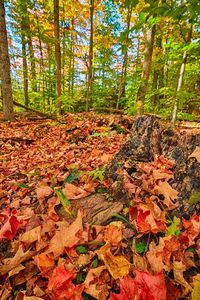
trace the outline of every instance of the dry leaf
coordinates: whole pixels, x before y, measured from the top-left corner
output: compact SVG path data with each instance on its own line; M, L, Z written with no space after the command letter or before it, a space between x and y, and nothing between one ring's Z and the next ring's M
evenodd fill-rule
M121 242L123 237L122 235L123 223L120 221L116 222L113 222L108 225L105 229L104 234L104 240L114 246L116 246Z
M21 239L19 240L25 243L30 244L36 241L40 241L41 235L41 226L38 226L28 231L21 235L19 239Z
M195 159L196 157L197 162L200 163L200 148L198 145L193 152L188 158L194 157Z
M123 256L115 256L111 254L109 244L106 244L98 250L97 253L99 257L104 263L111 275L114 279L122 278L124 276L128 275L128 274L130 270L130 264L128 260Z
M173 264L174 277L176 281L180 284L185 287L186 291L186 293L192 290L192 289L191 285L187 282L186 281L183 276L183 273L186 269L185 265L180 261L174 261Z
M76 219L70 226L61 230L57 230L55 234L51 240L50 241L48 249L47 249L46 253L51 253L51 251L54 255L54 258L56 258L64 252L65 247L72 247L77 244L80 240L81 237L77 236L78 232L82 231L83 229L82 219L81 212L79 211Z
M109 287L107 281L106 283L107 279L109 283L110 279L110 276L105 266L101 266L94 269L90 269L88 272L88 273L84 282L85 288L85 292L93 297L97 299L101 299L99 297L102 291L102 290L107 291L107 295L108 293L108 289Z

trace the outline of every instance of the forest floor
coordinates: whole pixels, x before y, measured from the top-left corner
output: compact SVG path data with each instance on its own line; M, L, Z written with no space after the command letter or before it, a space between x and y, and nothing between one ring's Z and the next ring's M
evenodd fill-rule
M107 115L91 113L84 114L66 114L64 125L28 114L19 115L16 122L0 122L0 300L16 299L21 300L59 300L70 299L151 300L200 299L200 217L195 213L187 220L176 217L170 219L165 205L167 197L163 200L163 204L150 197L148 201L138 202L141 211L136 212L131 199L129 207L124 207L120 214L113 214L113 218L105 224L89 224L84 221L85 214L84 209L79 209L76 214L72 203L77 202L91 195L103 194L110 198L111 179L105 177L105 169L129 135L134 118L125 116ZM168 186L167 190L159 192L165 196L168 192L173 194L174 201L179 192L169 188L169 179L173 177L173 163L159 156L154 162L141 165L140 170L145 182L151 181L152 192L160 179ZM200 125L182 122L177 130L187 132L200 133ZM124 188L129 191L136 188L128 175L124 181ZM200 152L197 148L194 157L200 162ZM60 214L60 205L65 213ZM140 193L145 193L140 186Z

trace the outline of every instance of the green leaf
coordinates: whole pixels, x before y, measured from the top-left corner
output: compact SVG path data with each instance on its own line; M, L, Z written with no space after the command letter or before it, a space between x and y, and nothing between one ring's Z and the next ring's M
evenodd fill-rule
M98 266L98 259L96 257L92 262L92 267L95 268Z
M21 188L25 188L31 191L34 190L32 188L27 185L23 183L17 183L17 186Z
M188 248L187 251L190 252L195 253L195 249L193 248Z
M74 214L69 210L70 205L71 207L71 202L67 199L65 195L61 189L57 189L56 192L56 194L58 198L63 206L67 214L72 215Z
M136 253L141 254L145 252L146 248L146 243L144 242L139 242L135 244L135 249Z
M76 249L76 251L80 254L87 254L88 253L88 249L86 247L79 245L81 246L77 246Z
M178 218L175 216L174 215L173 221L170 221L171 225L169 226L167 231L167 235L174 235L176 236L180 234L180 230L178 229L178 225L179 226L181 222L180 218Z
M70 183L75 180L79 178L80 174L76 169L72 169L72 170L66 178L64 182L66 183Z
M93 177L95 179L99 179L101 181L105 180L104 179L105 168L100 168L102 169L97 169L93 171L90 172L90 173Z
M192 205L196 204L200 202L200 192L196 191L193 191L189 199L189 204Z

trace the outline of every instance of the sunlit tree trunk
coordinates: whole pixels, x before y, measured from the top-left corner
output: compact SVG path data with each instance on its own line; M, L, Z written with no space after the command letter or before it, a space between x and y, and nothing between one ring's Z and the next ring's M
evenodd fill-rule
M56 90L57 102L59 113L60 115L61 113L62 108L61 95L61 56L60 41L59 22L59 0L54 0L54 28L55 46L55 50L56 68Z
M26 47L25 33L24 28L23 19L22 17L21 28L21 38L22 50L23 68L23 83L24 101L24 105L28 107L29 103L28 86L28 68L27 61L26 56L27 58Z
M137 111L138 114L143 114L144 110L144 102L146 94L148 88L148 84L151 67L152 57L153 53L153 49L155 33L155 25L153 25L152 28L147 31L146 35L146 39L144 57L142 74L141 83L139 87L136 99Z
M42 80L42 87L43 103L43 110L45 110L45 92L44 94L45 90L45 71L44 58L42 46L42 42L41 29L40 27L38 15L36 15L37 26L38 36L39 45L40 57L40 80ZM40 87L40 83L39 86ZM38 89L40 90L40 88Z
M122 51L124 55L123 56L123 62L121 75L119 89L117 102L116 107L118 110L119 106L120 98L125 95L126 80L127 74L128 55L129 37L130 26L132 11L132 7L131 4L128 8L127 17L126 34L124 46L125 46L125 49L126 50Z
M183 82L183 78L185 70L185 68L187 61L187 53L185 50L183 53L182 62L179 71L177 86L176 91L174 102L173 111L172 115L171 124L174 125L177 117L178 106L179 102L179 94L181 90ZM192 36L193 27L191 24L190 30L188 34L187 41L185 42L189 43L191 42Z
M21 21L23 24L24 35L25 35L26 42L28 45L30 61L31 77L31 84L32 90L36 92L37 90L36 68L36 64L33 46L32 39L32 34L30 26L30 22L28 9L27 4L27 0L21 0L19 1L20 13Z
M1 68L2 88L3 108L3 113L4 119L9 120L14 120L13 104L13 100L12 89L10 71L10 62L8 50L8 46L7 33L6 27L5 14L4 1L0 0L0 52Z
M94 0L90 0L90 40L89 51L88 70L88 75L87 90L86 109L86 111L89 111L90 106L91 108L92 100L93 81L93 46L94 28Z

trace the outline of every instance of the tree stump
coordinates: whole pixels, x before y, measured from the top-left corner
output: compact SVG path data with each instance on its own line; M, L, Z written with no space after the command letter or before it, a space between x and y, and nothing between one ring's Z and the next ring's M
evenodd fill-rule
M200 165L196 159L191 157L190 156L197 146L200 146L200 134L187 134L184 132L179 132L165 127L156 116L148 116L144 115L137 118L133 124L130 136L107 168L106 176L115 182L114 189L115 199L122 199L123 202L127 202L127 197L122 185L120 183L120 177L118 174L118 169L124 169L132 176L137 173L137 165L142 162L149 162L154 160L155 155L162 155L166 158L175 162L175 164L173 169L174 177L170 182L169 180L170 185L179 192L178 199L178 208L174 211L177 215L182 216L191 215L195 210L200 211L200 207L199 203L189 204L189 200L194 193L200 198Z

